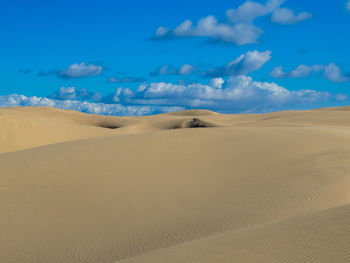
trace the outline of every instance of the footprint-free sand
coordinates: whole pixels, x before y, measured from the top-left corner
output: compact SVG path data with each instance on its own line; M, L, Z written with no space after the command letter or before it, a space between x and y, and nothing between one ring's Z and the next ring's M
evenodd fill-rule
M7 263L237 263L341 263L350 262L350 107L332 108L308 111L291 111L263 114L225 115L203 110L187 111L140 117L116 117L92 115L50 108L19 108L0 108L0 263Z

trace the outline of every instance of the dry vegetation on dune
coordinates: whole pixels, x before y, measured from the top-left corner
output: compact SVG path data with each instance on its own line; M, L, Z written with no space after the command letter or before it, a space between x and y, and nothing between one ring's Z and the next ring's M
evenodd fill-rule
M196 262L201 263L242 262L253 263L296 262L335 263L350 262L350 111L346 108L336 108L308 111L291 111L266 114L234 115L223 115L208 111L186 111L142 117L117 117L99 116L48 108L0 108L0 262L13 263L45 263L49 262L86 263Z

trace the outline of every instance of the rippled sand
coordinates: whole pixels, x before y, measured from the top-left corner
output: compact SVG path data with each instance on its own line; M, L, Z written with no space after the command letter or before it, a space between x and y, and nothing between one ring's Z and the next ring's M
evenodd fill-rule
M188 111L144 117L115 117L99 116L48 108L1 108L0 114L0 262L9 263L117 263L197 262L202 263L243 262L248 263L301 262L350 263L350 107L304 111L292 111L267 114L237 115L223 115L208 111Z

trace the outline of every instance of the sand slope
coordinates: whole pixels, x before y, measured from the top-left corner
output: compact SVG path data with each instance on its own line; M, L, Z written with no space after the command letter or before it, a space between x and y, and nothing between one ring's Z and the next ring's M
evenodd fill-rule
M265 263L277 262L350 262L350 252L349 248L350 240L350 206L346 205L298 217L271 223L267 223L262 226L242 229L194 241L169 248L149 253L149 254L120 261L124 263L145 262L143 263L164 262L246 262L267 262Z
M346 108L247 115L222 115L207 111L188 111L144 117L104 117L46 108L14 108L0 110L1 137L0 142L0 262L92 262L328 262L350 262L350 111Z

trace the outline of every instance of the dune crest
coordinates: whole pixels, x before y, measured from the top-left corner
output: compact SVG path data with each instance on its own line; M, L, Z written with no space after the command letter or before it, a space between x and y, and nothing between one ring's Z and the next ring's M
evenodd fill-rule
M0 112L0 200L0 262L13 263L17 262L36 263L59 262L72 263L201 262L243 262L252 263L289 262L344 263L350 261L350 178L350 112L344 108L307 111L290 111L265 114L226 115L205 111L188 111L141 117L122 117L100 116L48 108L2 108Z

